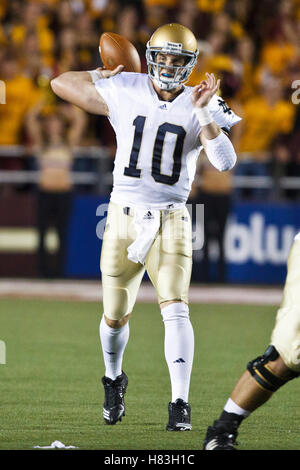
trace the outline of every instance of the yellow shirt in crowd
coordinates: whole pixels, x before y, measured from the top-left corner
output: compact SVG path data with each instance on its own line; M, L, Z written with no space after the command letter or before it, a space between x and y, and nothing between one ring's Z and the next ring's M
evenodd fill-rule
M269 70L276 75L281 74L286 68L294 59L296 54L296 50L295 46L286 41L282 42L269 42L264 45L262 50L261 57L261 63L268 66Z
M20 135L24 122L26 114L39 98L39 91L33 84L31 79L23 76L17 76L14 78L9 80L5 80L6 90L6 104L1 106L0 107L0 120L1 124L0 141L0 145L16 145L20 144Z
M273 140L278 134L291 132L293 127L295 114L295 107L290 103L280 99L274 106L270 106L263 96L257 96L245 103L243 107L243 130L244 128L239 147L239 152L265 152L270 150L270 146Z

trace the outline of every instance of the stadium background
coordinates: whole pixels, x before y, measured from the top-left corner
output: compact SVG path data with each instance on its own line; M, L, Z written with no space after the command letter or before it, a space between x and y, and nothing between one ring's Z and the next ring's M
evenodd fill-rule
M298 0L265 0L261 2L228 0L150 0L138 1L112 0L0 1L0 62L1 78L6 88L6 103L0 105L1 132L0 137L0 277L20 277L99 278L99 253L101 242L96 235L96 227L100 219L96 214L97 206L107 201L111 186L111 174L115 145L113 132L106 118L85 114L58 100L51 91L50 79L67 70L89 70L101 65L97 47L100 34L105 31L114 31L127 37L138 49L145 72L145 43L155 28L167 22L179 22L193 30L199 42L200 51L198 64L187 84L198 84L207 70L222 78L221 93L227 104L243 117L243 122L232 129L231 136L238 155L238 164L231 173L221 174L214 170L209 163L201 160L198 171L199 176L191 194L190 203L205 203L210 231L205 234L206 257L203 251L195 252L193 280L201 282L258 283L279 284L284 280L287 255L294 235L299 228L300 164L300 134L299 107L292 97L297 95L291 84L299 78L300 60L299 52L300 4ZM66 226L57 226L50 220L51 208L46 205L41 209L40 194L43 189L43 151L35 151L39 143L54 145L58 133L71 149L71 156L63 153L62 160L67 160L72 186L64 189L68 201L60 211ZM45 248L51 267L41 266L41 233L45 234ZM225 259L226 267L218 271L218 257ZM58 192L62 189L54 186L49 190ZM66 240L59 238L66 231Z
M48 445L55 440L88 449L199 449L207 428L217 416L237 379L250 359L263 352L268 343L277 308L281 301L287 256L294 234L300 227L300 127L297 91L291 84L300 78L300 0L184 0L119 1L115 0L46 0L42 1L0 0L0 94L5 84L6 97L0 96L0 336L1 412L0 449L29 449L36 445ZM192 407L193 433L164 432L169 396L169 378L163 358L163 330L153 288L144 282L131 322L132 339L127 348L124 366L130 380L126 403L128 413L121 425L107 429L101 417L103 393L99 383L103 368L99 345L98 329L101 312L101 284L99 280L99 260L101 241L98 236L110 191L115 141L111 128L105 118L85 114L57 99L50 89L50 79L63 71L92 69L100 65L97 44L102 31L112 31L125 35L139 50L145 72L145 43L153 31L162 24L175 21L190 27L198 39L200 52L198 64L189 84L198 83L206 70L222 78L222 97L244 120L232 129L231 136L238 155L238 163L232 173L217 173L206 160L200 163L198 183L194 185L189 204L205 203L208 250L195 251L190 311L196 346L190 400ZM246 421L239 436L240 449L299 449L298 381L293 381ZM59 197L54 210L44 197L47 190ZM44 234L48 266L40 242L40 234ZM217 262L223 253L226 268L219 271Z

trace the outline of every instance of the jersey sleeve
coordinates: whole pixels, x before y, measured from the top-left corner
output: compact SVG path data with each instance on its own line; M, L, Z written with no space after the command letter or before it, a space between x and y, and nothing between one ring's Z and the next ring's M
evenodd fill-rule
M211 99L208 105L210 111L213 117L215 122L222 128L226 131L229 131L232 126L239 122L242 118L236 114L234 112L220 96L214 95Z
M95 82L95 86L97 91L101 96L107 105L109 112L109 118L112 124L116 126L118 119L118 111L120 108L120 95L122 90L125 86L125 79L124 74L120 73L112 77L105 79L100 79Z

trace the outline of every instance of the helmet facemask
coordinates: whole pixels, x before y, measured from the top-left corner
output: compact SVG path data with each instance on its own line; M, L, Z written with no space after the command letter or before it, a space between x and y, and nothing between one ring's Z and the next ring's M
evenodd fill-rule
M164 47L151 47L148 41L146 55L149 76L162 90L170 90L176 88L187 81L196 63L197 53L181 50L181 44L173 44L170 47L170 43ZM184 58L184 64L181 66L168 66L162 63L157 63L156 61L157 53L177 55ZM161 73L162 68L170 72L165 75Z

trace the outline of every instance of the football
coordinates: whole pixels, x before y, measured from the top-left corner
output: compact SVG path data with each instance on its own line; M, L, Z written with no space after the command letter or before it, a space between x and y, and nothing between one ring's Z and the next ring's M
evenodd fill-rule
M141 72L141 63L139 55L135 47L129 40L122 36L115 33L106 32L101 35L99 43L99 51L102 62L105 68L111 70L115 69L119 65L124 65L124 71L131 72Z

